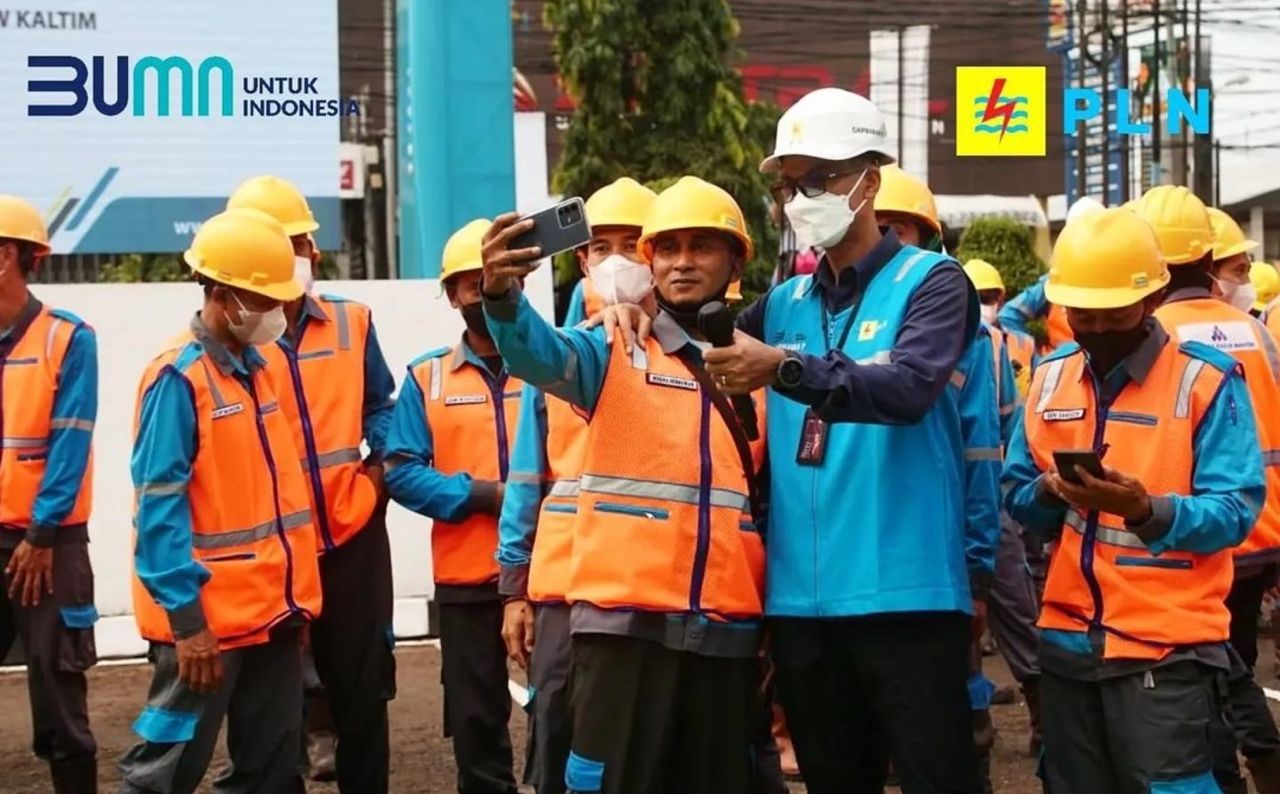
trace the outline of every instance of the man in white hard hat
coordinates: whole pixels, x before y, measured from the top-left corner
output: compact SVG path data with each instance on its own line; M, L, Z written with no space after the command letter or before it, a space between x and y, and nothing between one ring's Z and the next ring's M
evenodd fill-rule
M955 391L947 386L980 323L976 294L958 263L946 256L902 243L894 231L878 227L873 207L881 182L879 167L891 162L882 115L868 99L841 89L823 88L802 97L778 122L775 152L761 167L779 177L774 189L801 246L816 246L826 251L815 273L790 279L741 312L734 345L705 352L707 368L726 393L741 394L767 386L771 504L766 615L771 625L778 688L809 794L882 791L885 775L879 758L886 745L905 794L976 794L979 789L967 687L972 592L965 563L964 447ZM636 309L613 309L604 320L629 344L633 329L647 334L649 324Z

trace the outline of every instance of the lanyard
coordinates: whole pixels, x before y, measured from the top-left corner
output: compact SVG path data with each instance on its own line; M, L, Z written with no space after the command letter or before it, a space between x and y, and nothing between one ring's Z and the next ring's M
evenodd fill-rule
M858 301L854 302L849 309L849 315L845 322L838 341L834 348L830 347L830 321L824 297L821 304L821 317L824 343L828 345L827 352L833 350L842 351L855 319Z

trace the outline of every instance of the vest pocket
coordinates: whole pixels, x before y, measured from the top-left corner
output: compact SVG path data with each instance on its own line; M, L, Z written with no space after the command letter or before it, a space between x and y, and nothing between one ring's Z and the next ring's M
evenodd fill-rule
M576 504L554 503L548 502L543 504L543 510L547 512L566 514L576 514L578 509ZM599 503L596 507L599 508Z
M199 561L205 563L222 562L243 561L255 560L257 556L255 552L243 552L241 553L235 553L205 557Z
M1193 569L1194 564L1192 560L1180 559L1169 559L1149 557L1117 556L1114 560L1115 566L1142 567L1185 570Z
M667 521L670 513L664 509L639 506L635 505L597 501L593 504L597 512L631 516L645 519Z

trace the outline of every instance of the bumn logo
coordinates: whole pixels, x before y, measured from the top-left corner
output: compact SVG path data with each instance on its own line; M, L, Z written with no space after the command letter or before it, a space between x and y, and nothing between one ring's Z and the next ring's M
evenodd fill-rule
M33 70L61 70L64 79L29 79L27 88L31 94L42 93L70 97L69 104L28 104L28 116L76 116L88 109L90 99L88 84L92 86L92 106L103 116L117 116L132 102L132 115L143 116L148 114L148 81L155 86L156 100L153 106L155 115L163 117L171 116L171 82L176 73L180 86L180 111L183 116L210 116L214 72L218 75L217 87L219 94L217 108L222 116L231 116L235 110L234 71L230 61L220 56L206 57L195 67L187 58L146 56L137 60L130 70L130 57L115 56L114 75L108 71L108 57L92 56L92 69L80 58L73 56L28 56L28 67ZM108 96L109 83L114 83L114 96ZM71 77L65 77L66 70L70 70Z
M956 67L956 152L958 156L1044 156L1046 149L1045 108L1046 80L1044 67Z

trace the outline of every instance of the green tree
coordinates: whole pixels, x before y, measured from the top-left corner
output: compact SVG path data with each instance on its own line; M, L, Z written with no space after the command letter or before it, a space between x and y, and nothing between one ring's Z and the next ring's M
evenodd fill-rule
M778 111L772 104L746 102L736 69L738 27L725 0L547 0L544 20L554 32L554 46L563 86L578 105L565 134L563 150L552 177L552 189L564 195L587 195L623 175L648 184L667 185L683 174L694 174L723 188L733 195L744 212L757 251L744 276L743 293L748 302L767 287L775 264L778 234L769 217L768 178L756 168L771 147ZM573 280L573 259L564 257L556 267L561 283Z
M128 254L120 257L114 262L101 268L98 281L119 283L138 282L178 282L190 280L190 272L177 254Z
M992 264L1000 272L1008 297L1013 297L1040 278L1045 271L1045 264L1034 251L1031 229L1011 219L1003 218L981 218L972 222L961 235L955 254L961 263L974 258L983 259Z

